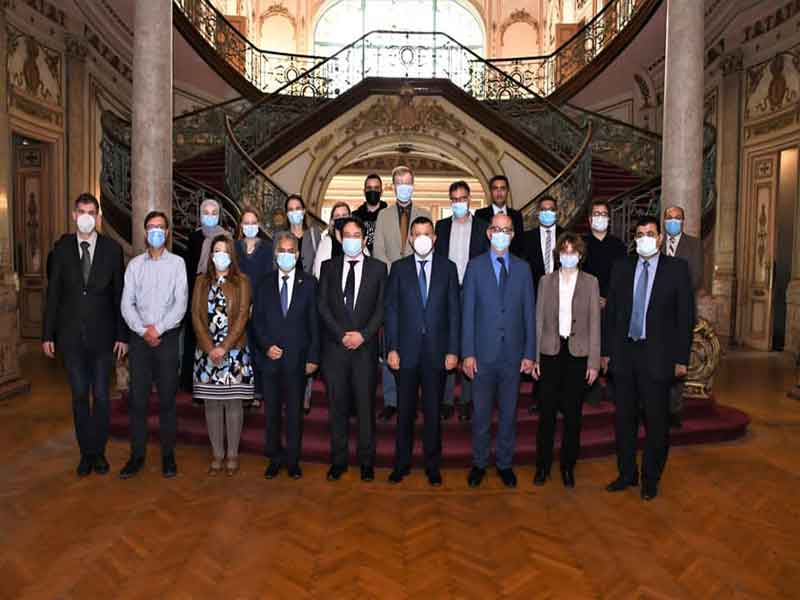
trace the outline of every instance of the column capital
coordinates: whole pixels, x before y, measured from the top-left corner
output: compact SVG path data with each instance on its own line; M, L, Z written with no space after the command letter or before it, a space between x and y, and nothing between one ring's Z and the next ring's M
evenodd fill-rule
M743 70L743 52L740 48L724 55L721 59L721 67L723 75L727 77L732 74Z
M81 62L85 62L87 58L89 50L89 46L88 45L83 37L75 34L67 33L65 36L65 50L67 58L75 59Z

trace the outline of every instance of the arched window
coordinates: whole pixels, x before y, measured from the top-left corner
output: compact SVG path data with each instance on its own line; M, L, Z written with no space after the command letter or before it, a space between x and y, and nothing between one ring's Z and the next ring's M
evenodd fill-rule
M419 31L435 31L448 34L461 44L483 57L485 49L485 34L480 18L466 3L455 0L338 0L327 6L317 22L314 33L314 54L329 55L354 41L364 34L374 30Z

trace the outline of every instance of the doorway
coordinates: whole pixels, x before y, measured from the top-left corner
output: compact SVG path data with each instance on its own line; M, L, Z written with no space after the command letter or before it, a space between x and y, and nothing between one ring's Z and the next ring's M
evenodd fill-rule
M780 154L778 186L776 202L776 227L775 254L773 270L773 326L772 349L778 351L784 350L786 337L787 289L792 276L792 269L795 228L795 216L798 206L798 162L800 153L797 148L783 150Z

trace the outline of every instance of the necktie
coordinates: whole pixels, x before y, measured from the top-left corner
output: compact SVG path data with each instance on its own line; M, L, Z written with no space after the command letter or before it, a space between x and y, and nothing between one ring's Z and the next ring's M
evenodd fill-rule
M427 278L426 274L425 267L428 261L420 261L419 280L419 284L422 303L424 307L427 305L428 294L427 287Z
M400 216L399 221L401 244L401 255L404 255L406 251L406 245L409 227L409 220L410 206L405 208L400 208Z
M89 251L90 244L86 240L80 243L82 251L81 260L81 267L84 286L88 285L89 278L91 269L91 257Z
M669 248L668 255L673 257L675 256L676 244L676 238L674 237L670 237L669 242Z
M352 260L348 262L350 266L346 281L344 293L345 306L351 315L354 313L355 279L355 267L358 261Z
M649 276L648 269L649 265L648 261L643 261L642 266L642 271L635 289L633 306L629 328L629 337L635 340L639 340L644 338L644 327L646 311L646 296Z
M505 262L502 257L497 257L496 259L500 265L499 288L500 295L501 301L504 300L505 291L508 277L508 273Z
M545 260L545 270L546 274L552 273L552 233L549 228L546 232L545 254L544 258Z
M280 298L283 315L285 317L288 311L288 283L287 283L289 276L284 274L282 277L282 285L280 291Z

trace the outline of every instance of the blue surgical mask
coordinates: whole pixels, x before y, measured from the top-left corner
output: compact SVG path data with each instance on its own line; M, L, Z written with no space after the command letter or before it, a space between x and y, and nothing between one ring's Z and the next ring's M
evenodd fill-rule
M405 204L411 201L413 192L413 185L409 184L397 184L395 187L396 198L401 204Z
M544 210L539 212L539 221L542 226L548 227L552 226L556 221L556 212L551 210Z
M215 268L219 271L226 271L229 267L231 263L230 255L226 252L215 252L212 258Z
M203 214L201 217L201 223L204 228L212 228L216 227L219 223L219 216L215 214Z
M683 219L666 219L665 222L665 229L668 235L675 236L681 233L682 229Z
M251 239L257 237L259 230L259 224L247 224L242 226L242 230L245 237Z
M292 210L287 213L287 217L291 225L299 225L303 222L304 214L304 210Z
M152 247L156 249L160 248L165 245L166 239L166 231L161 228L153 228L148 230L147 231L147 238L148 244Z
M458 219L463 218L467 214L468 210L468 204L465 202L456 202L451 204L452 212L454 217Z
M288 272L295 268L297 260L295 253L287 252L279 252L276 257L276 261L279 268L284 272Z
M362 251L362 238L344 238L342 241L342 247L345 254L349 257L354 258L360 255Z
M559 261L562 267L570 269L578 266L580 256L577 254L569 254L561 253L559 256Z
M510 245L510 234L503 232L493 232L491 238L491 244L494 249L499 252L505 251Z

